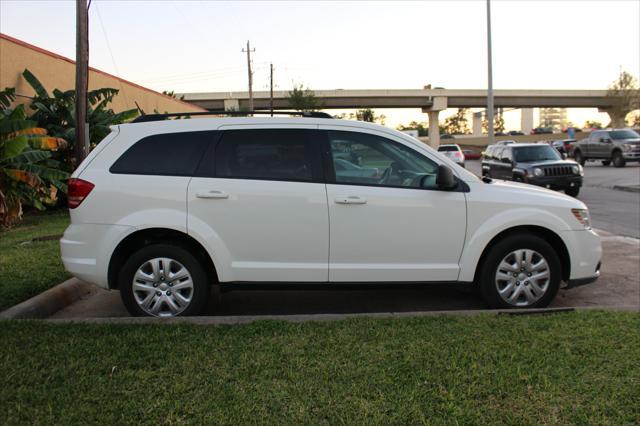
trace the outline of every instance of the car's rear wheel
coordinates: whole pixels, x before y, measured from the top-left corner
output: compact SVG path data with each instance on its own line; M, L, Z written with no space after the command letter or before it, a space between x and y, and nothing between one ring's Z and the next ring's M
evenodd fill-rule
M203 310L208 300L209 290L209 285L205 271L199 261L188 251L181 247L165 244L154 244L142 248L130 256L120 271L118 283L122 299L128 311L135 316L147 316L168 317L197 315Z
M604 166L609 166L611 163L611 161L609 160L603 160L602 163Z
M505 238L492 247L485 260L481 273L479 285L484 299L488 305L494 308L537 308L546 307L554 298L559 288L561 279L561 266L556 251L544 240L531 234L519 234Z
M565 193L570 196L575 197L577 197L580 191L580 187L569 187L565 189Z
M580 150L574 152L574 160L581 165L584 166L585 162L585 160L584 156Z
M614 167L624 167L626 164L626 162L620 151L615 151L612 156L612 160Z

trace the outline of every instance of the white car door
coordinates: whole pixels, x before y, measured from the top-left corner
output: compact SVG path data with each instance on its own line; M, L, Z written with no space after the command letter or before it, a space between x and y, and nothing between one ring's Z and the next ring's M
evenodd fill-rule
M250 126L223 127L222 134L213 155L207 154L200 167L199 176L191 180L188 191L188 210L189 230L204 236L223 265L221 281L234 281L265 282L288 281L326 282L328 278L328 242L329 232L326 191L322 178L322 167L319 144L313 141L319 134L302 125L298 129L257 128Z
M329 279L333 282L399 282L454 281L458 279L460 257L466 232L466 205L464 193L459 190L445 191L436 189L435 181L438 165L435 160L399 140L392 140L387 134L369 130L345 131L348 127L334 126L319 126L325 130L330 158L347 160L362 168L378 168L380 175L356 176L335 172L335 181L327 184L330 225Z

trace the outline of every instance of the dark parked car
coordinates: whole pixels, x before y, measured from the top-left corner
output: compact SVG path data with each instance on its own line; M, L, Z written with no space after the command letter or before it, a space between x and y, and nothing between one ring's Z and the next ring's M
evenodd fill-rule
M582 167L574 161L563 159L557 150L546 144L519 144L499 145L490 145L485 152L482 164L482 175L492 178L517 181L545 187L547 188L564 190L567 195L577 196L582 185L584 173Z
M537 127L531 131L531 134L551 134L553 133L553 129L550 127Z
M552 142L551 145L558 150L561 154L565 154L567 156L572 156L573 146L577 141L576 139L565 139L563 140L557 140Z
M513 135L511 136L518 135L523 135L525 134L521 131L515 131L513 130L508 132L508 135Z
M589 137L580 141L574 146L573 155L574 159L583 166L586 160L601 160L603 165L608 165L612 163L616 167L624 167L627 161L640 161L640 135L635 131L631 129L614 129L612 130L595 130L590 133Z
M455 139L455 137L453 135L449 134L441 134L440 137L440 139Z

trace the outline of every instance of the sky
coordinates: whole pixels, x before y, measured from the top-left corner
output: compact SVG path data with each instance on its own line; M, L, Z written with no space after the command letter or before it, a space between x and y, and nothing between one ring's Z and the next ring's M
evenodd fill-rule
M454 89L481 89L487 87L486 6L485 1L379 1L375 2L299 1L137 1L93 0L90 9L90 65L155 90L173 90L177 92L239 91L247 89L246 55L242 51L249 39L253 50L254 90L268 90L270 62L274 64L276 89L290 90L294 83L302 83L314 89L343 89L422 88L425 84ZM495 89L605 89L623 69L637 76L640 72L640 0L618 1L543 1L493 0L492 5L493 77ZM75 1L38 1L0 0L0 31L9 35L70 58L75 58ZM380 110L392 126L412 120L426 121L426 115L417 110ZM569 119L580 124L589 118L607 122L608 117L593 110L569 110ZM506 114L507 128L519 128L519 114L515 111Z

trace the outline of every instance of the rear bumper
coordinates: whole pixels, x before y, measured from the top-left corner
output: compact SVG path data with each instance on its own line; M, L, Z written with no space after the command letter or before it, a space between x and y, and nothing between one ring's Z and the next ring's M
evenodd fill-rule
M120 241L134 229L133 227L117 225L81 224L71 224L65 231L60 243L62 261L66 270L80 279L104 288L108 288L107 271L112 252Z

